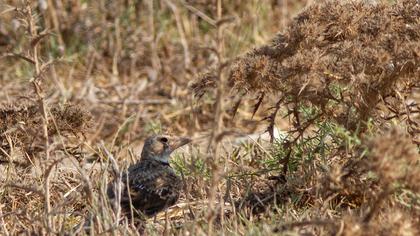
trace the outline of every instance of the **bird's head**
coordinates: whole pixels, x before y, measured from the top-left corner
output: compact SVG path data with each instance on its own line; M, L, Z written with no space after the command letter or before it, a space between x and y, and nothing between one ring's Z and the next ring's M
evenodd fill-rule
M166 135L156 135L146 139L144 144L141 156L141 160L155 160L167 164L169 163L170 154L175 150L180 147L191 142L191 139L183 137L177 137Z

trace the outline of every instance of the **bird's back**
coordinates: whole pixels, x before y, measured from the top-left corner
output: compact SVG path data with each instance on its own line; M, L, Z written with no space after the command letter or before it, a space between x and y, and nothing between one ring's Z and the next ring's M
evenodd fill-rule
M151 160L145 160L147 161L142 161L130 167L127 172L122 177L121 199L120 204L122 209L125 214L130 214L130 201L133 208L133 213L148 216L153 216L159 212L175 204L179 197L180 191L182 188L182 182L169 165ZM108 196L111 200L115 198L115 183L112 183L108 188Z

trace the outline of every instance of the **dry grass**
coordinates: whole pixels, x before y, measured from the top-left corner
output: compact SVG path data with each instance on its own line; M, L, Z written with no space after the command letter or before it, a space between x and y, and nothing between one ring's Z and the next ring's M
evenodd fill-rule
M136 161L144 137L161 132L192 136L194 143L175 154L171 164L182 177L185 183L182 196L177 205L147 222L144 232L150 235L271 235L275 234L346 235L417 235L420 216L419 156L420 72L420 6L417 0L405 0L394 3L367 1L223 1L219 0L97 1L11 1L0 2L0 98L3 104L0 109L0 232L5 235L26 234L86 234L139 235L132 222L120 221L106 199L105 188L116 173ZM81 228L87 220L91 227L87 232ZM266 129L269 135L261 135Z

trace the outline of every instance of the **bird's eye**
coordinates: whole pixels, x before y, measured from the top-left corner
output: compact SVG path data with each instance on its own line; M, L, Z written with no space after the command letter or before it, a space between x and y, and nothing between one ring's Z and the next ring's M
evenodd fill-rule
M168 142L168 139L164 137L163 137L159 139L161 141L159 142L166 143Z

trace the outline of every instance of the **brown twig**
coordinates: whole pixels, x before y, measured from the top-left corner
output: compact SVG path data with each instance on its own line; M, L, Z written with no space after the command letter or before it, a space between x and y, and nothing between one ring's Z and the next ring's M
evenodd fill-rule
M43 130L45 150L45 160L50 160L50 148L48 130L48 115L47 106L45 102L41 87L41 83L40 79L42 70L41 71L42 63L39 54L39 46L40 40L44 38L48 34L44 33L38 33L37 25L35 20L30 1L25 2L25 12L29 23L28 27L28 31L31 37L31 44L30 42L32 57L34 62L35 72L36 75L32 81L34 91L38 98L39 108L42 114ZM45 200L44 204L46 219L46 226L47 230L54 230L53 228L52 219L50 215L51 208L50 197L50 171L47 169L45 173L44 188Z

